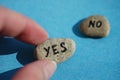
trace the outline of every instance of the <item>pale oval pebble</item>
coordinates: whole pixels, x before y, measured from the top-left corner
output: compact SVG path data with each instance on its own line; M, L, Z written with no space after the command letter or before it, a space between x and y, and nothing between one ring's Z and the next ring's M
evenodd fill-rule
M75 48L75 43L72 39L64 38L52 38L54 39L49 39L44 42L41 44L37 45L36 49L35 53L36 51L36 55L37 59L46 59L56 61L54 62L58 63L62 62L69 58L74 54L75 50L76 46Z
M95 15L91 16L87 18L84 20L83 21L80 26L80 30L84 35L92 37L104 37L108 35L110 31L110 25L107 19L108 18L106 18L103 16L98 15Z

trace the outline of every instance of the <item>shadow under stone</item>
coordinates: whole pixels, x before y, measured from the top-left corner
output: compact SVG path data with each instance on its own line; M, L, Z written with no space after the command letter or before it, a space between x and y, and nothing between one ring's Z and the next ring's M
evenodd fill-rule
M20 68L17 68L3 73L0 73L0 80L11 80L12 78L18 70Z
M16 57L18 61L19 62L23 65L27 64L31 62L35 61L34 54L34 46L27 44L21 42L13 38L0 38L0 55L7 55L12 54L16 52L17 52L17 56Z
M75 35L79 37L86 38L86 36L80 32L80 24L85 20L83 19L79 21L73 26L72 30Z

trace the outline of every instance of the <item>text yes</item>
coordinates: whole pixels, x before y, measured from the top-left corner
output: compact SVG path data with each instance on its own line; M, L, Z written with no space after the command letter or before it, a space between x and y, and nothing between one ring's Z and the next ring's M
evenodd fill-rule
M65 42L61 42L60 45L56 45L56 44L49 46L46 48L43 49L47 52L45 53L47 53L45 57L48 57L49 54L51 49L52 49L54 55L59 54L59 51L57 50L57 46L61 47L61 51L62 53L67 51L67 48L65 46Z

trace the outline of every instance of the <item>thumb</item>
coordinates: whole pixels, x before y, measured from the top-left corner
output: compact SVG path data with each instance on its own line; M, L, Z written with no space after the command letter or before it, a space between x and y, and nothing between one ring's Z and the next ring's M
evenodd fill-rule
M13 78L12 80L47 80L51 77L54 72L56 68L56 63L54 61L42 60L38 60L38 61L31 63L20 69Z

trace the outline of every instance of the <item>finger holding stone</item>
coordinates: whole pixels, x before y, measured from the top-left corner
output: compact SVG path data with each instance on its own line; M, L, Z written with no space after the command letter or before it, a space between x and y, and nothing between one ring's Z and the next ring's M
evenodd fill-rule
M22 15L8 9L1 7L0 8L0 36L6 36L15 37L15 38L27 43L29 43L35 45L36 45L46 40L47 40L48 36L46 31L36 23L30 19Z

